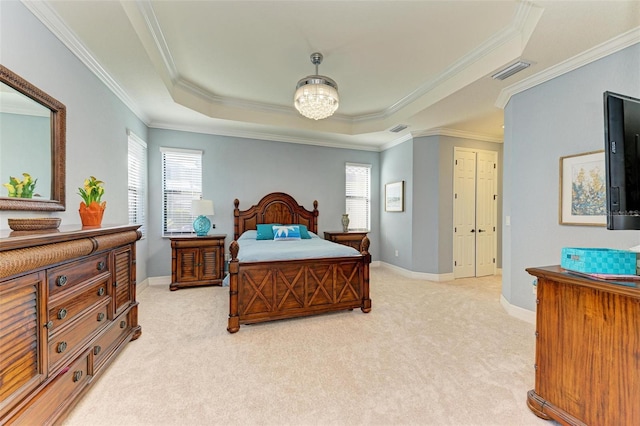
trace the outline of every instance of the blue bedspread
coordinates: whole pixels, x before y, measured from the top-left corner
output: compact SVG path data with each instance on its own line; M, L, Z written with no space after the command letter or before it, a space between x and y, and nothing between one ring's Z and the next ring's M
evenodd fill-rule
M238 240L239 248L238 258L240 262L255 261L291 260L332 257L347 257L358 256L360 253L353 248L344 245L331 242L320 238L311 232L312 239L308 239L279 241L267 240L256 240L256 231L246 231Z

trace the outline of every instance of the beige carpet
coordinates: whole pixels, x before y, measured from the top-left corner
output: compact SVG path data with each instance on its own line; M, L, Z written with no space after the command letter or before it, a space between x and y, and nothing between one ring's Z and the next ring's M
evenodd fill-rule
M244 325L235 335L227 334L228 289L216 287L194 288L170 292L167 287L149 287L139 294L142 337L129 345L67 418L65 425L349 425L366 424L389 425L550 425L532 414L526 406L526 393L534 385L534 326L506 315L499 303L500 277L434 282L409 279L383 268L371 268L372 311L367 315L358 310L257 325Z

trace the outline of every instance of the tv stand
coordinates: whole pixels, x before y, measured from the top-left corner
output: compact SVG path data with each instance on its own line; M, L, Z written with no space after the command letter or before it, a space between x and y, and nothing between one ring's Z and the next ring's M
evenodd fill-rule
M530 409L541 418L555 420L564 425L596 425L603 426L640 425L640 405L638 401L640 390L640 288L581 277L556 266L526 269L530 274L538 277L537 292L535 374L535 388L527 393L527 403Z

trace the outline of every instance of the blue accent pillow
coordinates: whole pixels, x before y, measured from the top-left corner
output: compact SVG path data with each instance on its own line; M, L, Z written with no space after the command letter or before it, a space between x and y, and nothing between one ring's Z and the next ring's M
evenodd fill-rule
M257 227L257 231L256 240L273 240L274 238L273 226L276 225L281 225L279 224L258 224Z
M298 225L284 225L282 226L273 226L274 239L275 241L296 240L301 240L300 229Z
M309 234L308 229L305 225L285 225L288 226L298 226L299 228L300 235L301 239L311 239L311 235Z

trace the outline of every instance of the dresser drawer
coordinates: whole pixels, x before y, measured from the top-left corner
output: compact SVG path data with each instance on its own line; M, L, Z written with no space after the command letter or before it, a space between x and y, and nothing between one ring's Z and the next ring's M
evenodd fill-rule
M71 327L65 328L62 332L50 337L48 346L49 354L49 364L51 372L60 363L66 359L78 349L80 345L86 342L93 336L95 332L104 327L108 324L107 315L107 299L105 302L91 310L77 320Z
M73 400L76 395L86 386L90 378L89 373L90 359L89 352L85 352L75 361L61 371L39 396L37 400L15 420L15 425L27 425L50 424L52 415L54 416L65 409Z
M94 371L99 370L104 362L109 358L115 344L119 342L122 336L129 332L131 329L129 322L128 315L122 315L114 321L109 324L106 330L104 330L95 342L92 348L94 359L93 363Z
M86 281L95 278L101 274L105 274L109 272L108 253L101 254L89 257L85 260L70 263L47 271L47 275L49 292L49 298L59 293Z
M58 301L50 302L48 310L48 322L47 326L50 335L61 328L64 325L69 323L78 316L82 314L89 308L97 304L102 300L107 300L109 297L107 290L109 276L102 276L92 283L90 283L78 292L73 294L72 297Z

